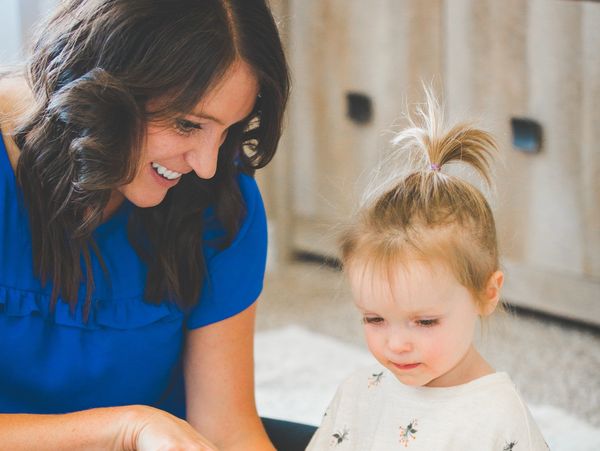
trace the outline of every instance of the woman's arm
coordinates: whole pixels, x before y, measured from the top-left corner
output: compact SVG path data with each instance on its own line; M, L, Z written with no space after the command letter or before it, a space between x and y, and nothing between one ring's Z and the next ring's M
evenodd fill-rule
M124 449L120 442L125 443L125 425L130 414L128 407L117 407L113 408L101 408L60 415L0 414L0 442L5 449L18 450L56 450L63 449L80 450L103 449Z
M84 451L97 450L131 451L135 450L146 451L169 449L180 449L200 451L213 451L217 449L199 434L186 422L163 411L146 406L124 406L120 407L100 408L58 415L0 414L0 448L16 451L25 450L80 450Z
M250 307L231 318L190 331L187 336L184 367L186 384L187 418L190 424L216 444L220 450L252 451L275 450L267 436L256 410L254 394L254 368L253 343L256 302Z

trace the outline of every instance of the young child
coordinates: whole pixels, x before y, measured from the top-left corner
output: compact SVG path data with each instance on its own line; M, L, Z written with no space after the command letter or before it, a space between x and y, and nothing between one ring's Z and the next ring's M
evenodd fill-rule
M456 176L446 174L443 169L454 163L467 164L490 183L490 161L497 149L493 138L483 131L461 123L445 130L441 109L432 95L428 92L427 108L419 111L421 123L401 132L394 141L403 149L422 154L421 163L408 175L397 180L363 208L353 226L346 231L341 240L341 256L364 327L368 347L382 367L355 373L339 388L307 450L392 450L409 448L413 450L534 451L549 449L525 404L506 373L496 372L476 350L473 341L478 319L489 316L497 308L504 276L500 270L493 214L482 193L472 185Z

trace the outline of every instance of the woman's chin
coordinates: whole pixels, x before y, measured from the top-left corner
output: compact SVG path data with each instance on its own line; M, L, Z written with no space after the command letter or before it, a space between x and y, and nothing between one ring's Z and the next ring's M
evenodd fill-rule
M164 200L166 193L161 196L155 196L151 197L147 196L144 196L140 198L134 198L128 199L131 203L140 208L149 208L154 207L160 204Z
M160 204L165 198L169 188L174 185L172 182L167 185L167 183L157 183L153 177L140 177L138 174L138 179L136 179L131 183L121 186L118 190L124 198L139 208L147 208L154 207Z
M127 200L136 206L140 208L147 208L154 207L160 204L164 199L168 190L143 190L123 189L122 193Z

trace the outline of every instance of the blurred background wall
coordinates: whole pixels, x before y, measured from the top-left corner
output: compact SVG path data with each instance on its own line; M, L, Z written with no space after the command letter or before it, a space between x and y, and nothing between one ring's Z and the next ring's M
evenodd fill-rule
M498 138L504 163L499 167L494 205L507 279L505 297L513 304L600 325L600 3L563 0L322 0L271 0L284 36L293 77L293 92L282 146L273 165L261 176L279 261L285 261L299 251L334 258L336 225L348 220L368 179L368 174L388 151L391 134L405 123L401 114L423 100L422 81L433 85L445 103L450 119L474 119ZM530 119L533 135L541 132L538 151L518 148L520 134L511 128L512 119Z
M5 65L20 62L25 54L31 37L40 18L45 17L60 0L0 0L0 9L2 13L3 20L0 29L0 64Z

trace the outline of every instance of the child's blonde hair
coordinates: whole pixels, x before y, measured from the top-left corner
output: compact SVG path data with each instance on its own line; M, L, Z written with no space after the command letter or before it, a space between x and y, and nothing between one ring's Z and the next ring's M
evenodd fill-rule
M471 184L456 176L443 173L442 169L450 163L465 163L481 175L487 184L491 186L490 161L497 150L496 143L489 133L463 123L448 128L444 123L442 110L434 96L426 89L427 100L426 108L417 110L420 120L398 134L392 142L402 149L421 154L421 167L403 177L366 205L359 213L355 221L341 236L341 257L345 268L356 263L374 265L376 269L387 271L398 263L413 258L432 262L440 261L446 264L460 283L471 291L479 303L490 277L499 267L499 262L495 224L491 209L483 194Z

